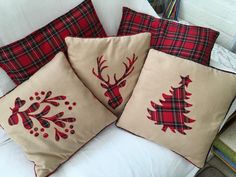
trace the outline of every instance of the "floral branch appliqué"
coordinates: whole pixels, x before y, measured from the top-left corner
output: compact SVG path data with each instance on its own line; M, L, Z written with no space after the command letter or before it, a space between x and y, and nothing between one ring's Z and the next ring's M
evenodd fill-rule
M26 102L19 97L16 98L15 103L13 108L11 108L12 114L8 120L9 125L13 126L18 124L20 118L24 127L24 128L28 130L30 134L31 134L37 137L41 134L44 138L48 138L49 134L47 132L48 128L53 128L55 133L55 140L58 141L62 138L63 139L67 139L70 134L75 134L74 125L76 118L72 117L64 117L64 112L62 111L50 116L49 115L50 111L56 107L58 107L62 104L66 105L69 111L73 110L73 106L76 106L76 102L71 103L66 100L66 96L61 96L63 95L53 97L51 91L46 92L42 91L40 92L35 92L33 96L29 97L29 101L33 102L27 109L22 109ZM35 124L35 120L39 123L41 127L37 127Z

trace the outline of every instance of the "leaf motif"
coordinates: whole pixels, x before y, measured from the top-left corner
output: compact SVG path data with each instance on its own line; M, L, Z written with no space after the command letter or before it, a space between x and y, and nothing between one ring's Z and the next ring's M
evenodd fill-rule
M56 125L62 128L65 128L66 124L64 122L60 121L53 122L56 124Z
M74 118L64 118L59 120L62 120L60 121L69 122L75 122L77 120Z
M50 106L47 105L42 111L42 112L33 116L37 119L39 119L44 116L47 115L50 110Z
M25 100L21 100L18 96L15 101L15 107L19 108L23 106L26 102Z
M9 117L8 121L9 125L14 125L18 124L19 121L18 116L17 114L13 114Z
M60 137L64 139L68 138L68 135L64 133L59 131L59 130L55 128L55 137L56 141L59 141L60 139Z
M55 138L57 142L58 140L59 142L60 138L57 132L57 129L55 129Z
M36 103L31 104L29 108L25 111L27 114L37 111L39 109L40 105L37 101Z
M42 127L47 128L51 127L50 126L50 125L49 121L46 120L42 118L40 119L38 119L38 120Z
M44 101L44 102L52 105L57 107L57 106L61 105L59 103L54 101L49 101L48 100Z
M58 96L54 97L46 100L65 100L66 98L66 96Z
M49 90L46 95L45 99L49 98L52 94L51 90L50 92Z
M62 117L64 114L64 112L60 112L55 115L47 118L48 120L49 118L49 120L54 122L58 120L58 118Z
M61 138L65 139L68 138L68 135L62 132L58 131L59 134Z

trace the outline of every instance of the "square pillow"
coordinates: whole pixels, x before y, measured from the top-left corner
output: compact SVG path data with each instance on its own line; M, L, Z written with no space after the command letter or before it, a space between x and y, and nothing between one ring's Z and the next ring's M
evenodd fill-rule
M73 68L74 68L79 77L95 96L114 113L118 116L120 115L132 92L138 78L150 46L150 33L143 33L135 35L120 37L112 37L96 39L91 38L89 39L66 37L66 43L68 47L68 56Z
M66 52L66 46L64 41L65 37L69 36L92 37L102 37L107 36L98 18L92 3L91 0L86 0L80 4L76 7L64 15L56 19L42 28L36 31L24 38L20 40L0 48L0 67L2 67L16 84L19 84L26 80L39 69L48 62L60 51Z
M43 177L48 176L56 170L61 164L65 162L84 145L95 136L104 128L116 120L116 117L97 100L87 88L83 85L74 72L63 53L58 53L53 60L43 67L28 80L21 84L8 94L0 99L0 108L1 112L0 123L4 129L15 142L20 145L23 150L26 154L27 158L35 164L35 172L38 177Z
M164 146L183 156L194 164L199 167L203 167L205 160L214 138L227 112L229 107L236 95L236 75L211 68L161 52L151 49L132 95L122 115L117 124L120 127L140 136Z
M134 11L124 6L123 10L123 14L118 33L118 35L126 35L135 34L141 32L152 32L151 47L160 51L187 59L197 62L204 65L209 65L210 57L212 49L217 38L220 33L211 29L197 26L192 26L186 25L163 19L156 18L152 16Z

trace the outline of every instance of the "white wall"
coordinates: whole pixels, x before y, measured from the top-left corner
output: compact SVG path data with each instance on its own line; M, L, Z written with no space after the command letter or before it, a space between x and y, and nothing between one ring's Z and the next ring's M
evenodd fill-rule
M179 16L183 19L197 25L209 27L216 30L220 32L220 35L217 41L218 43L222 45L228 49L233 51L236 52L235 46L236 44L236 0L181 0Z

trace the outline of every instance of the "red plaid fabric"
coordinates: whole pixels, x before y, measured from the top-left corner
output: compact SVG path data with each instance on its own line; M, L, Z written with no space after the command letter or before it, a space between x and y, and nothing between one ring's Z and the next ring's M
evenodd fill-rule
M107 97L108 97L108 105L115 109L122 104L123 100L122 96L120 92L120 88L125 87L127 77L132 73L134 69L134 65L138 58L139 57L134 54L133 53L133 58L126 57L127 61L128 59L128 63L127 65L124 61L123 64L125 66L125 70L123 75L118 78L117 77L116 72L114 75L114 82L112 85L110 79L111 78L108 74L107 77L107 81L102 74L102 73L105 69L109 67L110 66L104 65L107 60L103 59L103 56L99 57L97 57L97 70L95 73L95 68L92 69L92 71L93 75L97 77L97 79L99 79L101 83L100 82L101 87L105 89L107 91L103 94Z
M151 45L153 48L166 53L184 58L197 62L204 65L209 65L210 57L212 49L217 38L220 33L211 29L195 26L190 26L181 24L171 21L163 19L156 18L152 16L134 11L124 6L123 10L123 14L121 22L118 33L118 35L126 35L135 34L141 32L149 32L152 34Z
M120 93L119 88L120 90L119 86L115 85L112 85L108 87L105 93L105 97L106 96L109 98L108 103L108 105L112 107L114 109L115 109L122 104L123 100L123 99Z
M56 19L44 27L36 31L24 38L20 40L6 46L0 48L0 67L2 67L16 84L19 84L26 80L44 65L50 61L59 51L66 52L66 45L64 41L65 37L69 36L90 37L105 37L106 34L98 18L92 3L91 0L85 0L85 1L64 15Z
M186 100L190 98L191 94L185 90L189 83L192 82L189 77L190 76L182 77L181 75L181 83L180 81L181 86L177 88L171 87L170 94L172 95L162 94L164 100L160 100L160 105L155 103L151 100L151 105L154 109L154 111L147 109L149 114L148 119L149 119L156 122L154 123L158 125L163 125L162 131L163 129L164 133L169 127L173 133L176 130L182 134L187 134L183 131L193 129L185 124L186 123L191 123L196 121L192 119L187 117L187 113L191 112L185 109L185 108L193 106L185 101Z
M18 124L19 120L18 114L21 117L22 121L23 124L26 129L31 129L33 126L33 122L30 117L29 114L39 109L40 105L40 104L36 102L36 103L31 104L29 108L28 108L24 111L19 111L20 108L24 105L26 101L25 100L21 100L18 96L15 101L15 105L14 108L10 108L12 112L12 115L8 118L9 125L14 125Z

